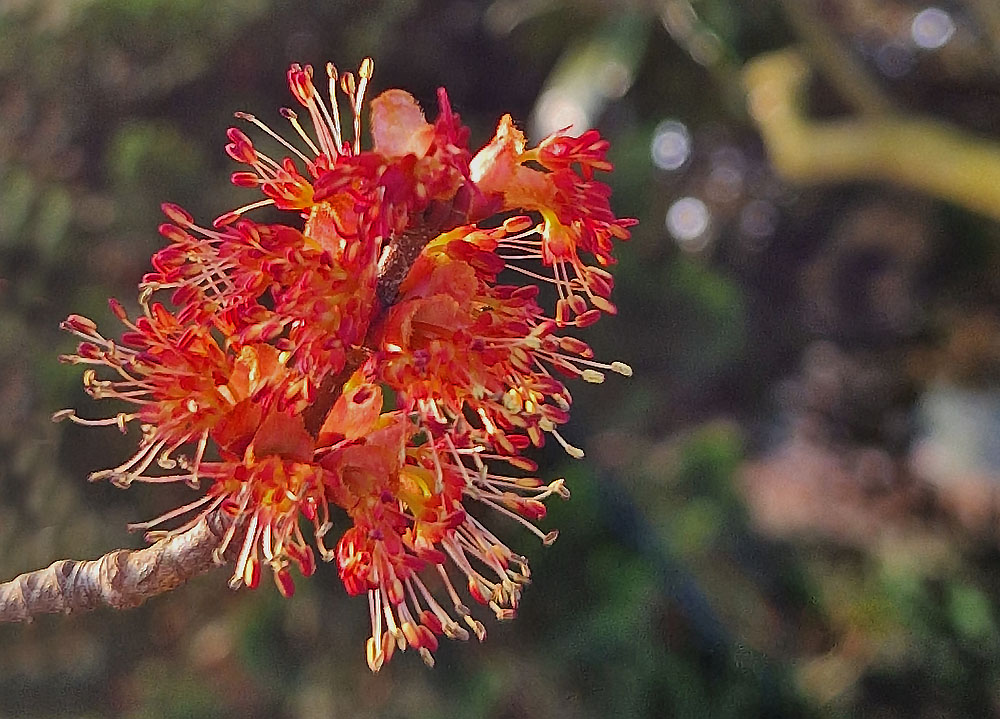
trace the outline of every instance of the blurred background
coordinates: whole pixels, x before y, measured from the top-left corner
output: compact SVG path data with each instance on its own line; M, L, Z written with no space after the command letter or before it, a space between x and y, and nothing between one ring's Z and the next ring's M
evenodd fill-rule
M490 625L486 644L443 644L433 671L406 653L373 677L364 663L367 603L346 596L333 567L324 565L286 601L267 582L257 591L230 592L223 569L139 608L0 627L0 717L248 717L973 717L1000 716L1000 565L997 494L1000 476L1000 10L994 0L403 0L344 2L255 0L1 0L0 5L0 579L68 557L88 558L143 541L124 527L178 505L184 488L89 486L85 477L130 455L136 438L48 421L57 408L90 408L77 369L55 361L75 345L56 325L74 311L112 327L107 296L130 302L159 238L160 201L179 202L204 222L255 197L227 184L234 166L221 149L234 110L251 111L277 128L290 61L354 68L366 54L376 58L372 91L404 86L433 111L435 87L445 85L479 147L505 111L520 119L534 141L562 126L597 127L612 141L614 207L641 220L616 267L618 314L588 334L600 357L630 362L636 376L578 388L568 439L588 452L580 463L555 450L542 453L543 476L566 476L574 499L552 506L543 528L561 528L560 541L545 549L524 532L508 532L512 548L531 557L534 580L517 621Z

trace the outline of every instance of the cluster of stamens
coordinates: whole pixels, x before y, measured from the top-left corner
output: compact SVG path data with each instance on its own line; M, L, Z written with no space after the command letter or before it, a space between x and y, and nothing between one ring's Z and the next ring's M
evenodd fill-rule
M363 102L373 65L366 59L356 75L327 66L329 96L325 101L314 87L312 68L293 65L287 76L292 94L307 112L311 133L292 109L281 110L298 140L289 141L253 115L236 115L289 153L279 161L260 151L242 130L229 129L227 154L250 169L233 174L234 185L259 190L265 197L224 214L207 229L176 205L163 205L168 222L159 229L169 244L152 258L153 269L142 280L136 320L114 301L111 308L126 328L120 340L109 339L88 319L73 315L63 325L82 341L68 362L86 365L83 384L92 398L118 400L127 408L103 419L83 419L70 409L55 415L84 425L140 426L139 451L119 466L90 475L117 484L183 482L204 492L193 501L138 525L152 539L189 529L211 512L229 519L216 559L235 558L231 586L257 586L265 564L284 595L294 592L290 566L309 577L316 569L315 553L336 564L349 594L368 594L372 629L367 645L368 664L376 671L399 649L413 648L430 664L439 638L486 637L457 588L504 620L513 617L530 576L527 560L507 547L470 509L480 506L520 523L548 546L558 533L539 529L550 496L570 497L563 479L543 483L524 450L553 438L573 457L583 457L558 431L568 421L572 397L557 374L599 384L608 372L631 375L624 362L598 363L588 345L570 334L613 312L611 274L581 259L591 255L601 266L612 263L612 241L626 239L631 222L612 215L606 186L593 180L594 171L608 171L607 144L594 130L575 138L560 132L530 150L508 115L502 118L495 138L475 155L467 147L468 132L440 90L438 119L430 124L410 94L390 89L371 101L370 150L362 147ZM258 224L244 215L267 204L299 214L301 226ZM551 317L541 306L537 281L553 285L557 299ZM341 126L340 95L349 107L353 138L347 140ZM524 287L499 282L504 271L530 280ZM312 543L302 533L301 517L312 526ZM326 537L339 527L340 539L330 548Z

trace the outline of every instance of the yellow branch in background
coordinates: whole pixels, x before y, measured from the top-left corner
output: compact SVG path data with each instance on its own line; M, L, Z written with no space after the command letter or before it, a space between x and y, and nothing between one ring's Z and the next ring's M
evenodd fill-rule
M1000 143L976 136L940 120L893 114L857 118L814 121L806 117L802 94L811 69L796 50L784 50L759 57L747 64L743 75L751 115L757 124L776 170L789 181L806 184L810 183L870 180L885 181L925 193L1000 221Z

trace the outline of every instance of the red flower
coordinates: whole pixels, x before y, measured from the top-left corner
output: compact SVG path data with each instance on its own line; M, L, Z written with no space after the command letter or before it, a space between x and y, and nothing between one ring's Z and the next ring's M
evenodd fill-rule
M506 115L494 139L474 156L467 148L468 133L441 89L438 118L430 124L411 94L389 89L370 103L371 149L361 148L362 103L373 65L366 59L357 76L327 67L331 96L324 101L314 86L312 68L293 65L287 77L293 95L309 116L310 133L292 110L282 110L297 136L293 145L250 114L236 115L282 143L290 155L277 161L259 152L245 132L231 128L226 152L250 169L233 174L235 185L260 188L263 199L223 215L206 229L176 205L163 206L169 221L159 229L170 244L152 257L153 268L140 285L141 316L133 322L116 302L111 305L127 329L119 341L108 339L87 319L72 315L63 325L83 341L66 360L109 370L108 380L89 367L83 381L92 397L120 399L132 408L102 420L84 420L69 411L58 414L85 424L141 425L138 452L118 467L93 474L125 486L133 481L209 483L204 495L137 528L149 529L183 516L182 531L211 511L233 517L218 556L233 542L240 542L232 585L256 586L265 563L285 596L294 590L289 567L308 577L315 569L314 553L300 529L300 516L309 520L322 559L335 562L348 593L368 593L372 628L366 654L375 671L398 649L415 648L429 664L440 635L455 639L486 636L457 588L502 619L513 617L529 575L526 558L512 552L471 510L481 505L517 521L548 545L557 533L539 529L550 495L570 496L561 479L544 483L523 451L552 437L573 456L582 457L557 431L568 420L571 400L564 378L601 382L607 370L629 376L627 364L596 362L588 345L572 334L614 310L608 271L585 263L611 264L614 239L626 239L632 221L615 218L608 203L609 190L592 175L609 169L607 143L593 130L576 138L557 133L532 150ZM551 315L538 301L538 286L501 284L497 276L504 270L547 281L527 264L535 260L548 268L559 298ZM262 204L296 212L301 226L256 224L243 216ZM350 138L340 123L338 87L350 108ZM324 538L335 528L341 535L332 550Z

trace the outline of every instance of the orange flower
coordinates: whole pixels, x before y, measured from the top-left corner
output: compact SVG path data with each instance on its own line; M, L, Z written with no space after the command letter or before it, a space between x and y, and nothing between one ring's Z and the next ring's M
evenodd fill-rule
M212 511L232 518L217 556L238 544L231 586L255 587L266 564L284 596L294 592L290 566L309 577L317 566L299 523L305 517L322 560L335 562L348 594L368 594L372 628L366 656L375 671L398 650L413 648L430 664L439 639L485 638L485 628L463 601L463 593L504 620L514 615L529 577L527 560L507 547L471 510L480 506L512 519L549 545L558 533L539 529L550 496L569 497L563 481L542 482L524 451L553 437L573 457L583 456L558 433L569 418L571 395L557 375L601 383L607 371L630 375L627 364L596 362L588 345L573 335L615 308L610 301L613 240L626 238L632 221L615 218L608 204L609 188L593 179L594 171L608 171L607 143L593 130L576 138L557 133L530 150L509 116L503 117L493 140L473 156L467 147L468 133L440 89L438 118L429 123L411 94L389 89L370 102L371 149L362 147L363 99L373 66L366 59L356 76L327 67L329 98L320 97L309 66L293 65L287 76L292 94L308 115L309 130L289 108L281 112L294 131L294 144L245 112L236 116L278 141L289 154L278 161L260 152L242 129L229 129L228 155L249 168L232 175L235 185L260 189L264 198L221 216L207 229L175 205L164 205L166 247L155 254L140 287L141 317L132 321L117 302L111 305L126 329L119 342L103 336L92 321L73 315L63 325L83 341L66 361L88 365L83 382L93 398L114 398L132 407L109 418L88 421L67 410L56 415L84 424L141 425L140 449L124 464L92 475L125 486L132 482L209 484L200 498L133 528L152 529L181 517L181 532ZM554 284L559 297L552 313L539 304L539 286L500 284L503 270ZM297 226L255 224L244 215L266 204L297 214ZM349 138L340 120L340 95L349 107ZM525 266L534 260L549 268L550 280ZM341 534L332 550L324 542L334 528Z
M611 170L613 166L604 158L609 144L601 140L595 131L589 131L577 139L558 134L544 140L538 148L527 150L524 135L515 128L509 114L501 119L495 138L475 156L471 163L471 178L484 193L502 195L504 210L536 211L542 216L542 224L500 242L499 248L516 252L518 256L536 258L553 268L553 281L559 293L555 319L561 325L570 324L570 315L579 317L587 312L588 305L605 312L615 313L616 309L608 299L612 287L611 276L602 269L586 266L579 256L580 250L592 254L602 266L612 263L612 241L627 239L634 220L615 218L608 203L609 187L591 179L594 170ZM574 164L580 164L582 177L570 167ZM537 170L526 163L539 163L545 170Z

